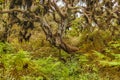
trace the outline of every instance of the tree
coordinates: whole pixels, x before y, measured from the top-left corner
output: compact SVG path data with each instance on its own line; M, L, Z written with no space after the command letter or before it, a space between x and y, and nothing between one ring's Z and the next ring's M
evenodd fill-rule
M89 31L93 30L92 31L96 28L100 29L98 30L103 30L110 29L114 36L114 30L120 31L119 24L120 26L119 9L120 1L118 0L111 1L107 0L35 0L37 1L33 0L10 0L10 1L6 3L10 5L9 6L8 10L2 10L1 9L0 14L3 14L8 13L9 19L9 23L7 23L7 31L8 29L8 25L9 27L12 26L14 24L18 24L22 26L25 31L22 34L24 39L27 40L30 38L31 34L27 36L26 34L28 29L32 29L34 28L34 24L32 23L36 22L41 24L41 26L40 26L44 32L46 36L46 38L50 43L51 44L58 48L62 49L67 52L70 53L74 52L79 51L79 48L75 46L73 46L69 44L64 41L64 37L66 32L72 25L71 23L77 18L80 17L84 19L84 22L82 21L81 20L80 25L77 25L79 29L81 27L88 30ZM49 20L48 17L51 17L52 20L56 25L51 25ZM55 26L56 28L56 30L54 32L51 28ZM22 13L22 18L21 16L17 16L21 13ZM60 5L58 4L62 4L62 6ZM118 25L113 25L116 24ZM7 32L9 32L8 30ZM78 16L79 15L81 16Z

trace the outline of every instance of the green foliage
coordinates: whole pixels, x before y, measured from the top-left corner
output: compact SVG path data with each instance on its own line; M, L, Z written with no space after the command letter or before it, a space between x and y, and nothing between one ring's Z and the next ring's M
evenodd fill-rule
M85 68L81 68L80 65L81 64L83 64L83 62L87 62L88 61L86 57L84 56L78 57L80 56L73 57L72 60L67 60L67 62L65 63L62 62L57 58L51 56L47 57L45 57L37 59L33 59L33 57L29 54L31 53L21 50L17 52L11 53L10 52L8 48L8 44L1 43L0 45L1 47L1 51L2 53L5 46L6 48L9 52L10 53L4 53L0 58L0 71L3 73L0 73L1 79L4 80L2 79L9 80L7 79L12 80L12 79L19 80L17 79L23 80L27 80L27 79L31 80L35 79L36 80L44 80L42 79L51 80L55 80L53 79L58 80L78 80L80 79L80 75L84 73L82 73L84 69ZM9 47L10 49L10 46Z
M105 66L120 66L120 61L110 61L112 62L108 61L100 61L101 64Z
M80 24L82 23L80 23L82 19L83 18L79 18L75 19L75 20L71 22L71 28L70 26L71 29L67 31L69 35L73 37L74 36L78 36L80 31L81 30L77 27L82 25Z
M120 53L119 55L120 49L120 42L118 39L117 41L113 41L109 42L108 46L110 47L106 47L104 53L99 53L101 52L94 51L94 55L96 56L96 61L101 62L99 63L103 66L120 66L120 60L119 62L120 58Z
M0 42L0 54L11 53L13 50L12 44L11 46L9 43L4 43Z
M77 18L73 21L72 22L72 27L74 27L81 26L83 22L84 23L85 23L85 19L82 17L78 18Z
M113 59L103 53L97 51L93 51L91 55L86 54L82 55L77 54L73 56L71 56L62 51L61 56L62 57L62 55L65 60L64 62L62 59L63 58L54 57L52 55L48 57L41 57L37 58L37 59L32 56L30 52L24 51L23 50L15 51L11 44L5 43L0 43L0 53L2 53L0 56L0 69L1 73L0 74L1 80L38 80L75 80L101 80L101 78L99 75L99 68L107 66L119 66L120 64L119 60L120 60L119 54L112 54L114 53L110 54L116 58ZM106 76L104 76L104 80L106 80L109 78ZM4 53L4 48L7 51L5 52ZM119 45L115 42L117 45L117 46ZM107 54L108 54L107 50L106 53ZM112 43L111 46L113 47ZM93 60L90 59L93 58ZM109 60L112 59L112 61ZM116 47L115 45L114 47Z

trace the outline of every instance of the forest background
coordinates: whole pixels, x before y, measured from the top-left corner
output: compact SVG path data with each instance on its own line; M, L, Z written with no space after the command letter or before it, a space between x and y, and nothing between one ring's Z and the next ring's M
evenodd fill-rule
M118 0L61 0L0 0L0 58L0 80L119 80L120 78L120 8L120 1Z

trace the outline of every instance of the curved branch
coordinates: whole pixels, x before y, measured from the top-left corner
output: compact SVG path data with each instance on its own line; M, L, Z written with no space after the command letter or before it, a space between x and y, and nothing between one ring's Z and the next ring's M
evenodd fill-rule
M15 9L11 9L11 10L4 11L0 11L0 14L10 13L14 12L18 12L24 14L28 14L29 16L30 17L34 20L41 23L42 24L41 28L42 28L45 34L47 39L50 43L51 44L58 48L62 49L67 52L70 53L80 50L76 47L74 47L68 44L63 41L62 37L61 37L66 29L67 25L66 21L64 22L63 20L63 24L62 22L61 26L59 26L59 28L57 32L57 34L58 34L60 35L54 36L53 34L50 26L47 22L45 18L42 16L43 17L39 16L38 16L34 13L24 10ZM60 30L60 33L59 32Z
M61 9L59 8L55 2L51 3L52 7L53 5L55 9L59 15L63 18L67 17L63 14L63 13ZM64 13L65 13L65 12L64 11Z

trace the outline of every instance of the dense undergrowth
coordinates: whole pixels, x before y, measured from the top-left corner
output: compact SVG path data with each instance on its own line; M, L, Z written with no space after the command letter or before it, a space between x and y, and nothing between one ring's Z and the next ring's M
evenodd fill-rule
M45 39L45 37L42 32L39 32L39 30L35 31L33 31L33 34L28 42L24 41L21 43L19 42L17 36L16 38L15 34L8 37L9 44L8 42L0 42L0 80L119 80L120 78L120 41L119 32L117 32L114 37L109 30L104 31L100 30L96 30L92 32L86 31L79 33L75 33L74 29L67 32L67 36L64 38L67 43L76 46L80 48L78 52L70 54L67 53L62 50L56 48L48 43Z
M88 34L90 35L85 35L89 33L82 33L82 35L78 36L76 34L71 38L71 34L68 33L68 36L67 35L66 37L67 43L78 46L81 50L75 53L69 54L63 51L52 46L46 41L44 36L40 34L34 34L31 38L29 42L21 42L23 43L18 42L16 38L14 36L10 37L9 36L10 43L6 42L0 42L0 80L119 80L120 78L120 42L119 38L115 38L111 39L110 37L111 35L109 31L104 32L99 31L95 31L95 32ZM67 40L68 37L72 39L71 40Z
M93 50L88 54L80 54L70 55L66 53L63 51L61 51L61 55L60 56L56 56L54 55L59 52L58 50L53 48L52 52L46 49L45 54L50 54L46 56L39 56L37 55L43 54L44 51L39 51L38 53L34 54L33 55L32 51L26 51L21 48L18 49L14 44L7 43L0 43L0 80L119 80L120 76L119 72L120 68L120 53L119 55L120 49L120 40L116 40L118 41L113 41L109 42L108 46L101 52L100 52ZM56 51L56 53L55 54L54 52ZM54 54L52 54L53 52ZM38 56L35 56L36 55Z

